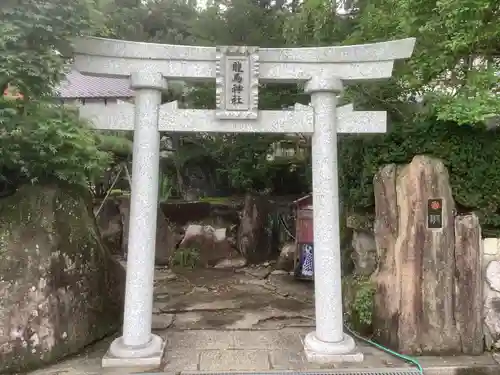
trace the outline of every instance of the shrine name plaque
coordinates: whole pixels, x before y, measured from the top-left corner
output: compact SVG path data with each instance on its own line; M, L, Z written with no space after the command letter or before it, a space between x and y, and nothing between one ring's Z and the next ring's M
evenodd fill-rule
M258 63L259 59L258 51L258 47L232 46L217 47L216 90L216 118L221 119L256 119L258 116L258 105L259 67Z

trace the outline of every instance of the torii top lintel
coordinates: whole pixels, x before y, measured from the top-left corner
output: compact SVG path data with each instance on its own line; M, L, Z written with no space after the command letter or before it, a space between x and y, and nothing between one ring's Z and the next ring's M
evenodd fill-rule
M391 76L394 60L409 58L414 50L415 38L408 38L399 40L369 44L346 46L295 48L262 48L258 50L259 66L259 80L263 82L303 82L314 76L336 76L346 81L387 78ZM181 80L211 80L216 78L216 70L217 54L216 47L189 46L136 42L91 37L77 38L74 43L74 62L76 69L83 74L116 77L130 76L134 72L153 70L162 74L166 79Z

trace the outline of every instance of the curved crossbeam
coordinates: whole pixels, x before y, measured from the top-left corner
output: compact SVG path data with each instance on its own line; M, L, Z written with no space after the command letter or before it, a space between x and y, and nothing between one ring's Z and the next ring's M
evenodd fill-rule
M415 42L414 37L394 41L348 46L289 48L259 48L260 81L302 82L319 75L335 75L345 81L386 78L391 76L394 60L411 57ZM162 73L165 78L187 80L210 80L216 78L216 47L207 47L148 43L89 37L77 38L74 43L76 68L83 74L119 77L128 76L137 71L143 71L154 63L156 71Z

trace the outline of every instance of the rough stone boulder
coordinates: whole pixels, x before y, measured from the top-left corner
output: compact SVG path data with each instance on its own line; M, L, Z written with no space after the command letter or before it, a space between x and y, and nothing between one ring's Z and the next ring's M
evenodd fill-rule
M494 260L489 262L485 274L484 316L486 339L486 343L488 347L494 346L498 347L500 340L500 261Z
M123 255L122 237L122 220L119 203L113 199L109 199L96 206L94 212L103 242L112 253L118 255Z
M377 266L377 253L374 235L374 219L372 215L356 213L352 213L346 217L346 228L351 231L350 240L350 259L346 259L347 254L345 248L342 261L343 263L342 267L345 275L353 272L357 275L364 276L369 276L374 272ZM349 266L350 261L355 268L352 271Z
M451 354L456 353L479 354L483 351L481 259L481 238L478 220L475 215L455 217L455 207L449 182L448 172L441 161L423 156L416 156L409 165L402 167L391 165L385 167L374 177L374 185L376 209L375 234L379 263L378 269L373 278L376 283L374 314L374 329L380 341L405 354L433 353L438 354ZM427 201L433 198L442 198L443 206L442 230L427 229Z
M375 270L377 266L377 255L375 239L373 233L365 231L361 231L353 230L351 246L353 250L351 256L355 266L354 273L361 276L370 276Z
M293 271L295 261L296 251L297 247L295 243L291 242L290 243L286 243L282 246L279 257L278 257L275 268L279 270L289 271L287 272Z
M178 247L177 251L188 250L195 250L198 252L200 265L205 266L215 266L222 260L231 258L237 256L237 251L231 245L227 237L227 228L218 228L216 229L208 225L203 226L203 225L192 224L187 227L183 238Z
M483 260L482 265L485 277L484 284L484 326L485 342L486 348L496 350L500 349L500 238L483 238Z
M481 230L478 217L474 214L469 214L455 217L455 276L454 280L455 284L454 308L455 312L455 318L461 341L462 353L471 354L480 354L484 352L483 311L483 262Z
M245 197L244 206L241 215L241 219L237 236L237 244L239 252L245 257L250 264L257 264L274 258L273 249L273 232L271 224L270 215L272 211L271 202L264 197L248 195Z
M182 233L178 231L178 228L170 223L165 216L160 206L158 206L157 215L156 245L155 254L155 265L168 265L177 245L182 240ZM121 200L119 207L122 220L122 253L126 255L128 246L129 225L130 215L130 202L129 198Z
M122 267L114 261L102 243L89 201L84 193L77 189L50 187L26 186L20 188L14 195L0 199L0 372L17 372L30 368L34 368L77 352L87 345L116 331L120 324L123 300L125 273Z
M483 270L486 271L487 266L493 261L500 261L500 238L483 238Z
M346 224L345 224L347 228L359 231L363 231L373 233L374 225L374 218L372 214L351 213L347 216L346 220Z

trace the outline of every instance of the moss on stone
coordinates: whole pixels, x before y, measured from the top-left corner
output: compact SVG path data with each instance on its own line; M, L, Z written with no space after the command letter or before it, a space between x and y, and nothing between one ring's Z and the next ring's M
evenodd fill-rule
M114 332L119 325L122 305L121 289L124 281L124 271L115 266L101 241L91 208L90 196L80 187L34 186L23 186L14 195L0 199L0 275L6 286L0 308L5 313L0 322L0 328L5 332L19 331L19 339L11 337L5 347L9 349L3 353L0 372L32 369L74 353L90 343Z
M25 243L27 242L19 236L27 231L35 231L39 233L41 228L45 233L47 242L52 242L53 236L58 236L58 244L60 249L53 249L54 252L70 245L81 246L81 251L78 255L74 252L67 252L73 262L83 260L79 255L83 255L85 261L93 256L95 251L102 251L100 236L96 229L94 218L89 216L87 209L89 204L85 199L88 194L81 188L77 186L68 186L63 189L53 186L44 187L27 185L20 188L14 195L0 200L0 257L9 255L7 245L12 242ZM62 243L63 239L69 243Z
M354 213L350 213L347 217L346 224L347 228L366 231L373 232L374 219L374 215L370 213L362 213L356 212Z
M230 203L230 197L203 197L198 201L214 204L221 204Z

